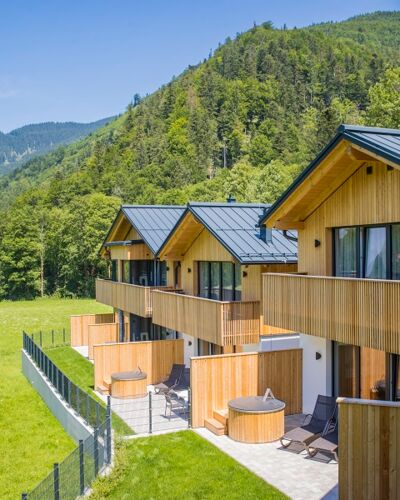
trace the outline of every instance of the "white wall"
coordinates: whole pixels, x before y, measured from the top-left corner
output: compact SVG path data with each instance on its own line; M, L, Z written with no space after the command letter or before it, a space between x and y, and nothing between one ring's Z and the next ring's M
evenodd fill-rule
M185 339L184 340L184 362L186 367L190 367L190 358L198 355L197 350L197 339L189 335L181 333L179 333L179 338Z
M303 413L312 413L318 394L331 395L332 387L332 345L331 341L322 338L300 334L300 346L303 350ZM316 355L317 352L321 354L321 358L317 360Z
M260 348L257 350L264 351L271 351L291 349L295 349L299 348L299 335L284 335L268 336L264 336L260 338Z

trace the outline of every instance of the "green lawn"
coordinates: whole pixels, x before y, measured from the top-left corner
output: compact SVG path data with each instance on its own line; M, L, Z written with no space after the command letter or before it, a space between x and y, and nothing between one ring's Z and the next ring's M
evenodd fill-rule
M0 429L1 433L0 444L0 498L18 498L22 492L30 490L51 471L53 463L62 460L76 445L69 437L36 392L21 373L20 351L22 343L21 330L33 331L69 328L69 316L73 314L106 312L110 310L92 300L52 299L39 299L34 301L0 302Z
M44 350L50 358L58 367L66 375L77 385L82 389L92 395L96 400L101 401L93 392L94 374L94 365L69 346L61 346L63 347L48 348ZM114 430L120 434L125 435L133 434L132 429L121 420L117 415L113 415L112 421Z
M110 478L106 479L101 478L96 481L91 499L99 499L108 498L118 500L127 500L132 498L149 499L229 499L283 499L287 497L255 475L192 431L181 431L181 432L136 439L126 442L118 453L118 463Z

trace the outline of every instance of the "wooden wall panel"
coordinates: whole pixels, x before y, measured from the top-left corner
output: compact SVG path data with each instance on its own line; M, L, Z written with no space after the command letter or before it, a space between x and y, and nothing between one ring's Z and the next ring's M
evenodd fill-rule
M329 228L356 225L361 225L400 222L400 171L395 169L388 171L386 165L377 162L373 162L361 167L337 190L324 202L305 220L304 229L298 231L299 271L314 275L332 275L332 267L329 257L331 249L329 237ZM367 175L366 166L371 164L373 168L372 174ZM322 243L318 248L314 246L315 238Z
M124 260L152 260L154 257L152 253L148 247L144 244L136 244L129 246L114 246L109 248L111 255L111 259Z
M354 399L339 398L339 497L344 500L373 500L377 499L394 500L400 498L400 403L385 402Z
M93 346L99 344L114 342L118 342L119 328L119 323L106 323L104 324L98 324L88 325L88 357L91 361L93 358Z
M94 384L96 388L103 386L105 380L108 384L111 379L111 374L117 372L135 370L139 367L143 371L147 373L147 384L153 384L158 383L165 379L169 374L174 363L184 364L184 342L182 338L178 340L169 340L138 342L132 342L108 344L96 345L93 348L94 364Z
M302 349L253 353L223 354L225 355L191 358L192 427L204 427L204 419L213 417L213 410L227 409L228 401L237 397L255 395L263 395L267 387L271 388L275 396L286 402L286 414L300 413L302 408Z
M264 296L269 298L263 300L263 313L266 322L279 327L348 344L368 347L394 353L400 354L400 338L399 334L400 314L400 281L378 280L275 274L265 274L263 278L264 282Z
M105 313L103 314L96 314L76 315L72 315L70 318L71 344L72 347L81 346L88 346L88 324L113 323L115 319L114 313Z

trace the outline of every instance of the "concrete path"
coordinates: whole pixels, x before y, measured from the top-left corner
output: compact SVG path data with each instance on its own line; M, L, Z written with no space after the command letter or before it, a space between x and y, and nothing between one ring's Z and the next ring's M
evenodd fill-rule
M204 428L198 428L196 432L270 484L274 486L291 498L297 500L336 500L338 496L337 484L338 480L338 465L333 460L329 463L308 459L305 452L298 453L291 451L282 450L279 442L264 444L245 444L234 441L227 436L217 436ZM296 426L296 416L286 417L287 430Z

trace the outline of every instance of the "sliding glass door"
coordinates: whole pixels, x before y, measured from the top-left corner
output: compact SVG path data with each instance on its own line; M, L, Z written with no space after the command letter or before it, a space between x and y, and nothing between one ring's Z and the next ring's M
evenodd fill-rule
M221 301L236 301L241 299L241 272L240 265L229 262L212 262L200 261L198 264L198 296Z
M371 279L384 279L388 277L387 235L388 231L386 227L367 227L365 230L365 254L364 277Z

